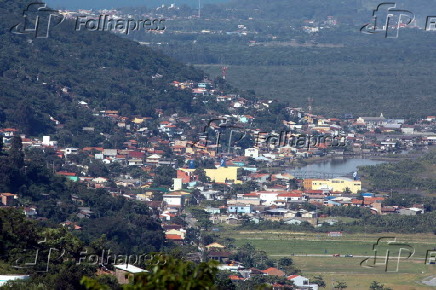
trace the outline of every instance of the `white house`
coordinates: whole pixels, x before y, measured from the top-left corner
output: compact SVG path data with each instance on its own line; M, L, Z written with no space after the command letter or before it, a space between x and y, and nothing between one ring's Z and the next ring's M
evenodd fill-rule
M259 150L256 148L247 148L246 150L245 148L245 152L244 156L247 157L258 158L259 156Z
M129 159L128 161L128 165L131 166L142 166L143 164L142 159Z
M259 194L262 205L266 205L269 206L274 204L274 201L276 201L278 196L281 192L265 191L260 191L255 193Z
M169 207L173 206L178 207L183 207L185 203L186 198L191 195L187 194L184 194L180 192L170 192L172 193L167 193L163 195L163 200Z
M291 275L287 277L287 279L293 282L296 287L300 287L297 289L305 289L318 290L318 288L319 288L317 284L310 284L308 279L306 277L299 275Z
M157 164L162 157L161 155L157 154L153 154L149 156L146 159L146 163L150 163Z
M30 278L30 275L0 275L0 287L7 283L7 282L11 281L22 280L26 280Z
M77 148L66 148L64 149L65 155L75 154L78 154L78 150L80 149Z

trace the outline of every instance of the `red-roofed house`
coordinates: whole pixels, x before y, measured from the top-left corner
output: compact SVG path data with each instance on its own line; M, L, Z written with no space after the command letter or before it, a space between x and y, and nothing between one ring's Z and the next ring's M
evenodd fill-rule
M285 272L282 271L276 268L272 267L269 268L265 270L262 270L262 271L265 275L274 276L279 276L281 277L286 275Z
M244 278L240 277L237 275L230 275L228 276L230 280L235 281L241 281L245 280Z
M183 238L181 235L170 234L166 234L165 236L167 240L170 240L178 242L183 242L184 239Z

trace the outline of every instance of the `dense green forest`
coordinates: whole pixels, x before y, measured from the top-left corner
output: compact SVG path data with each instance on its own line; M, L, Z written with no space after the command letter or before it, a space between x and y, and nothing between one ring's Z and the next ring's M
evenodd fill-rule
M84 112L78 108L78 101L86 101L91 108L98 109L118 110L125 116L139 115L146 116L154 116L156 107L170 113L176 112L188 114L194 111L202 111L201 107L193 107L191 103L191 95L187 92L176 89L168 84L175 80L183 81L188 79L199 80L203 78L203 73L191 67L186 66L148 48L109 33L74 30L75 21L66 21L50 30L50 38L35 38L33 34L23 35L12 34L9 30L14 25L23 21L22 12L28 4L26 1L8 1L0 1L0 13L2 20L0 31L0 45L2 49L0 53L0 123L4 126L17 126L28 134L34 135L38 133L53 131L54 123L49 119L50 115L73 132L75 127L91 126L98 122L92 112Z
M416 160L406 160L395 163L388 163L375 166L366 166L360 167L362 174L369 184L370 188L374 188L379 190L383 190L387 192L394 190L411 191L421 191L430 193L434 193L436 186L435 171L436 173L436 152L433 151Z
M314 98L314 112L330 116L342 116L346 113L375 116L382 112L388 117L419 117L433 114L436 106L433 63L436 59L433 46L436 33L410 28L400 30L398 39L385 39L383 34L367 35L360 33L360 27L370 21L372 13L379 3L375 1L277 1L273 2L260 1L241 1L205 6L202 19L188 18L195 11L189 11L175 20L169 20L166 32L161 35L150 35L134 33L128 37L142 41L176 59L193 64L214 76L221 75L221 67L227 66L227 81L238 88L254 90L257 96L288 101L296 106L307 107L307 98ZM434 1L402 1L396 7L414 11L419 27L424 27L426 17L434 6ZM326 26L315 33L307 33L301 28L305 26ZM338 23L334 27L323 24L329 16L333 16ZM244 25L245 29L238 29L238 25ZM227 32L244 32L244 35ZM202 29L210 32L201 34ZM310 19L313 23L303 22Z

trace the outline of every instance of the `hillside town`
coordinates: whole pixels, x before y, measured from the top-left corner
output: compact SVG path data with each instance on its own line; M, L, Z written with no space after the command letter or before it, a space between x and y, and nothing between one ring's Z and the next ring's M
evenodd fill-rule
M411 123L403 119L387 119L382 114L378 117L358 117L330 118L310 113L302 108L286 107L291 120L282 120L283 130L266 131L256 127L257 116L243 113L247 111L266 111L274 101L270 100L249 101L237 95L221 95L212 81L206 79L201 83L173 81L172 85L178 89L191 91L193 100L207 102L213 99L229 108L230 113L216 116L201 115L190 117L181 117L177 114L168 115L162 110L156 109L156 118L141 116L130 117L122 116L116 108L100 110L91 107L84 101L78 101L77 105L81 110L92 111L94 116L108 120L123 133L125 141L117 148L93 147L78 148L64 147L52 136L29 138L13 127L0 129L4 145L8 147L14 136L20 136L24 149L41 148L57 158L47 168L71 182L84 184L89 188L106 190L113 196L120 196L145 203L159 217L166 239L177 244L190 244L198 246L198 252L192 260L214 259L220 262L220 269L232 271L231 280L245 280L254 275L270 275L284 277L293 282L297 289L318 289L316 284L310 284L307 278L299 275L289 275L275 267L264 270L246 268L238 261L229 259L232 253L219 243L202 244L188 234L189 230L199 227L198 218L186 208L193 207L202 209L209 215L205 227L213 230L219 224L240 225L247 222L278 221L287 225L322 227L338 223L339 219L317 212L322 207L356 207L369 208L373 215L419 215L425 212L425 204L416 204L411 207L393 206L383 206L382 202L389 195L367 192L363 186L358 172L350 172L343 176L326 176L316 178L305 172L306 176L296 176L288 169L302 164L333 158L353 158L357 156L378 157L391 156L409 150L424 149L436 142L436 116L429 116ZM93 217L93 209L77 196L72 195L71 200L79 206L74 221L66 220L61 224L74 232L82 229L79 220ZM20 194L0 193L2 206L14 207L20 199ZM37 206L30 204L23 208L26 218L39 219ZM83 127L82 131L111 138L93 127ZM51 117L57 128L61 129L63 124ZM116 271L131 273L120 265ZM279 284L273 289L281 289ZM112 168L109 173L105 168Z

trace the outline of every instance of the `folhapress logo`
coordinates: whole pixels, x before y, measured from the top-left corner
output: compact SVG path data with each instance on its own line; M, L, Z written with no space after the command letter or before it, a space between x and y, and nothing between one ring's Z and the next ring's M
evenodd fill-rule
M396 237L380 237L377 241L373 246L374 256L364 259L360 264L362 267L367 268L383 267L386 272L398 272L399 270L400 261L406 260L412 257L415 252L415 248L409 244L397 242Z
M75 30L78 31L82 30L82 29L90 31L109 31L121 33L128 34L132 31L139 31L142 29L148 31L161 31L165 30L164 19L140 19L138 20L130 18L128 19L123 19L119 18L115 19L108 15L99 15L98 19L87 16L77 16Z
M58 25L64 21L64 16L58 13L58 11L53 9L47 8L46 4L41 2L35 2L28 5L26 9L23 12L23 22L17 24L12 27L10 31L15 34L27 34L34 33L35 38L48 38L50 29L53 27Z
M411 11L405 10L396 9L396 3L380 3L377 7L373 12L372 21L369 23L361 27L360 31L367 34L384 33L386 38L398 38L399 32L399 28L407 26L415 20L415 15Z
M78 16L76 20L75 31L85 30L92 31L108 31L128 34L133 31L138 31L142 30L147 31L154 31L161 32L166 29L164 19L141 19L137 20L131 18L125 19L115 16L105 15L93 16L89 15L87 16ZM46 4L42 2L34 2L29 4L23 12L23 21L13 26L10 31L15 34L34 34L35 38L49 38L49 33L51 28L60 24L65 20L65 16L58 11L48 8Z

